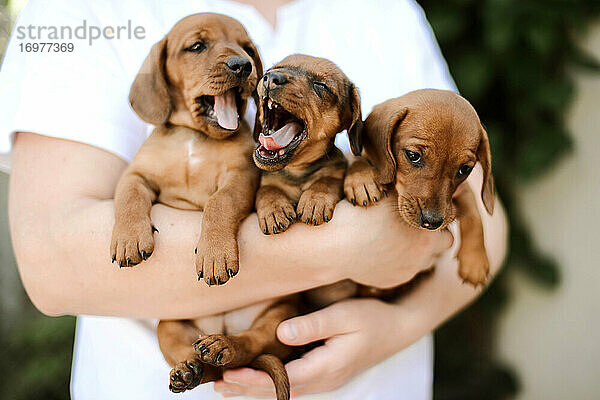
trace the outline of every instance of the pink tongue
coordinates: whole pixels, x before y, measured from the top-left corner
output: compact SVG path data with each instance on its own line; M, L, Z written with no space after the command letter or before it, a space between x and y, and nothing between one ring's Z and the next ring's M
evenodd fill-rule
M225 129L234 130L238 128L238 115L234 89L230 89L222 95L214 96L214 110L217 117L218 124Z
M275 132L268 136L266 136L261 132L259 137L259 141L263 147L271 151L275 151L282 148L287 146L301 130L302 128L299 123L293 122L289 122L281 128Z

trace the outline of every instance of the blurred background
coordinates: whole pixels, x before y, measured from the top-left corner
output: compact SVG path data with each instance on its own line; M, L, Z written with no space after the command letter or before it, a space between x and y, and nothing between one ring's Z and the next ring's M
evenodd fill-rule
M446 1L422 0L422 4L461 93L474 104L487 128L492 145L494 175L501 196L508 209L511 223L510 252L504 269L480 301L436 331L435 400L457 399L590 400L599 399L600 327L600 260L592 256L592 246L598 246L600 183L600 111L600 0L450 0ZM75 323L74 317L48 318L36 311L22 289L11 248L7 216L9 156L0 154L0 367L0 399L69 399L68 387ZM0 0L0 55L4 49L11 27L25 0Z

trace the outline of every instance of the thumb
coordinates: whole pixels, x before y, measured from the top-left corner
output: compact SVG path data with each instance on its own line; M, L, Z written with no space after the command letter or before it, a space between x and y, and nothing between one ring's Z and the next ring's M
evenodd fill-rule
M354 331L352 321L356 319L356 315L351 315L351 302L339 302L318 311L305 315L292 318L283 322L278 326L277 333L278 339L285 344L290 345L302 345L334 336Z

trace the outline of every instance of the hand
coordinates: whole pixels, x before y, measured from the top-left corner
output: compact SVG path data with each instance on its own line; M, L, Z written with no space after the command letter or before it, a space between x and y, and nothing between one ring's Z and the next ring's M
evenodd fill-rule
M355 375L394 354L418 339L422 335L408 323L407 319L399 314L400 306L385 303L375 299L349 299L332 305L314 313L290 319L280 324L277 333L279 340L286 344L297 346L324 339L325 344L305 354L302 358L289 362L286 367L290 379L292 396L332 391L343 385ZM272 382L266 372L245 368L224 371L223 380L215 382L214 389L226 397L245 396L273 398L275 394Z
M397 211L396 198L391 196L371 207L351 207L347 201L340 202L336 209L336 215L330 223L336 226L335 259L344 269L344 277L359 283L380 288L389 288L397 286L410 280L419 272L429 268L434 264L440 254L451 247L453 240L451 233L446 230L433 232L411 227L403 221Z

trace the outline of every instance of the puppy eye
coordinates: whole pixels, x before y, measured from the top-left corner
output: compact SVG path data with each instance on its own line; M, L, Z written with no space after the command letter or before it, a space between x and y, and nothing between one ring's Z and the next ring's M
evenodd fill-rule
M246 46L242 48L247 54L250 58L255 58L256 54L254 50L251 46Z
M405 157L406 157L408 161L415 165L420 166L420 165L422 161L422 157L419 153L408 150L404 150Z
M313 88L317 95L321 98L328 92L329 92L329 89L326 84L325 84L321 82L314 82L313 84Z
M207 44L203 42L199 41L197 42L185 49L185 51L197 53L199 53L207 49Z
M469 175L469 174L472 170L472 168L471 166L464 164L466 165L463 165L458 169L457 174L458 177L463 178Z

